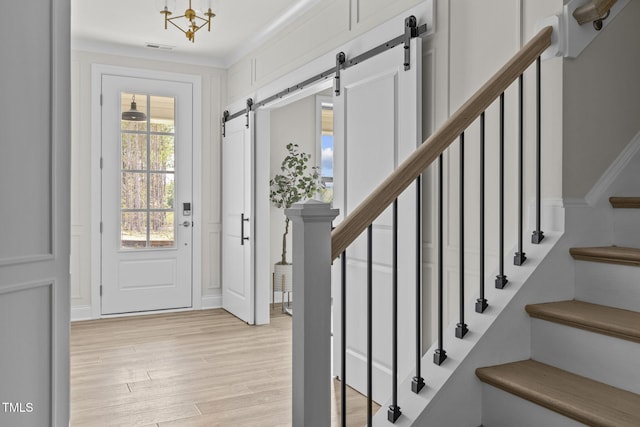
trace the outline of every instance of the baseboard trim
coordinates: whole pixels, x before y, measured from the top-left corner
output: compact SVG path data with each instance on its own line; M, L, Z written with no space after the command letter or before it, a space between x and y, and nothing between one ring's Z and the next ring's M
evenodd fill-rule
M71 306L70 317L71 322L77 321L88 320L93 319L92 308L90 305L83 305L79 306Z
M591 207L584 198L565 198L563 201L565 209L566 208L589 208Z
M91 305L81 305L77 306L72 306L70 312L70 322L89 320L105 317L132 316L138 314L128 313L120 315L116 315L112 316L108 315L104 316L100 315L96 318L93 314ZM209 295L207 296L202 296L200 309L204 310L207 309L216 309L222 307L222 295ZM147 314L173 312L170 310L159 310L161 311L145 312L140 314ZM176 311L189 311L194 309L189 307L188 309L173 310Z
M222 296L220 295L203 295L201 298L201 309L210 309L221 308L222 306Z

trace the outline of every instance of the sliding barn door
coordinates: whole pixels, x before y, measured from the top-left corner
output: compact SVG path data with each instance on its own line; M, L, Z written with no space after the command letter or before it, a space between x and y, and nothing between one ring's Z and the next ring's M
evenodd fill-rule
M252 231L254 222L252 204L253 168L252 158L254 113L250 112L248 118L240 117L225 123L225 133L222 144L222 234L222 274L223 308L249 324L254 324L254 289L252 277L253 265L252 259L253 235Z
M334 97L334 129L335 147L334 188L335 193L334 206L339 208L342 218L351 211L416 148L420 141L420 115L421 107L420 39L411 40L411 63L409 71L404 68L404 49L401 45L341 72L341 94ZM392 211L388 208L373 224L373 342L373 399L383 403L391 394L392 324ZM416 214L415 189L411 187L399 198L399 325L399 367L400 381L412 371L415 358L415 305L413 301L415 282L416 232ZM367 328L367 241L365 232L347 250L347 383L358 390L366 392ZM339 376L340 368L340 314L340 288L339 275L334 274L333 286L334 328L334 373Z
M0 55L2 59L0 85L0 209L0 360L0 426L50 426L67 427L69 423L69 321L70 299L69 289L70 223L70 4L68 0L23 0L15 2L4 2L0 22Z

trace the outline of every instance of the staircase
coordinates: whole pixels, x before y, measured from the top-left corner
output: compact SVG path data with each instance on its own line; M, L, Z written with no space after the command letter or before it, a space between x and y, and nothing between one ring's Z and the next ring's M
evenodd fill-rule
M601 220L612 217L612 210L600 196L604 188L616 194L614 186L626 183L636 190L640 165L640 135L620 155L592 190L596 204L563 201L560 206L551 201L545 208L545 228L540 221L542 209L541 54L551 45L552 27L544 27L534 37L412 153L331 231L338 210L314 201L294 205L287 213L294 225L294 283L301 284L293 326L293 425L323 426L329 423L330 309L331 296L340 295L339 316L340 345L341 387L349 383L347 368L347 289L355 289L347 282L347 253L357 253L364 271L357 278L363 291L352 295L367 315L358 318L364 332L356 336L368 347L361 357L366 362L367 425L474 427L482 422L485 427L569 426L640 426L640 284L640 235L637 198L615 198L611 202L622 215L614 215L612 224ZM437 165L433 198L437 207L431 231L438 262L430 296L438 340L424 353L421 329L424 322L422 282L416 279L414 309L409 305L398 306L398 288L411 285L398 283L398 200L411 184L421 189L419 178L430 165ZM451 279L445 289L444 249L444 154L455 141L458 149L459 217L458 310L456 321L444 326L444 294L451 292ZM465 296L465 274L464 153L465 135L479 144L479 227L478 264L480 268L477 295ZM518 146L511 146L518 155L508 179L516 177L517 195L513 199L517 212L513 268L505 241L505 91L518 82ZM497 202L488 213L496 220L497 232L490 237L497 248L497 270L485 275L485 111L495 104L498 138L495 142L497 182ZM379 301L389 301L391 317L382 321L374 311L373 264L373 222L390 207L392 219L387 239L389 294ZM529 168L535 171L535 196L524 191L524 72L535 64L535 126L537 131ZM415 318L415 368L403 379L398 373L398 329L398 311L411 309ZM373 344L389 347L388 387L390 398L374 416L372 391L374 357ZM621 246L570 248L577 238L605 243L616 242ZM332 295L330 291L332 276L331 263L339 257L340 288ZM524 214L526 197L531 199L530 234L525 240ZM376 336L373 319L391 324L389 334ZM416 256L416 278L420 278L423 260ZM366 231L366 240L348 250L357 238ZM341 401L342 426L349 409ZM417 220L416 235L421 235L421 223ZM480 129L470 129L477 119Z
M640 269L640 248L608 246L570 248L570 254L575 259L576 277L575 300L526 305L525 309L531 319L531 359L476 369L476 375L483 383L483 427L520 426L640 426ZM609 199L613 208L624 210L623 216L630 217L640 218L640 210L628 212L640 208L640 197L613 197Z

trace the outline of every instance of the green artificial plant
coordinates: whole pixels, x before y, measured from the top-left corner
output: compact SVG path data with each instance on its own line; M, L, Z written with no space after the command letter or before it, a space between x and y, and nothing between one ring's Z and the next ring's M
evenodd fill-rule
M284 209L290 208L295 203L310 198L324 186L321 180L320 172L320 168L316 166L308 168L307 163L312 155L300 151L297 144L289 143L286 147L288 154L283 160L281 167L281 173L274 176L270 181L270 200L276 207ZM289 230L289 219L285 214L285 230L282 239L282 251L280 264L284 265L287 264L286 257L287 249L286 240Z

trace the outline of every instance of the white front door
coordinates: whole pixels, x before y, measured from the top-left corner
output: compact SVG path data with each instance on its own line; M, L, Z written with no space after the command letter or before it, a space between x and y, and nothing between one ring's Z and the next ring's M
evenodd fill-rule
M253 235L252 231L254 222L252 206L253 166L252 158L254 113L250 112L248 118L240 117L226 123L222 146L222 175L223 179L222 196L222 272L223 308L249 324L255 324L254 293L252 274L253 266L252 261Z
M198 207L192 206L193 88L191 83L157 80L109 75L102 76L102 276L101 280L102 314L111 314L192 307L192 267L193 209ZM136 113L126 118L122 115L131 111L135 101Z
M411 69L404 71L404 46L396 47L349 69L344 70L341 75L341 94L334 97L334 206L340 209L341 219L352 210L418 146L421 134L420 39L412 39L411 44ZM392 343L391 318L392 272L392 211L388 209L373 223L373 399L382 403L391 395ZM412 301L415 293L416 220L415 190L412 185L398 200L399 241L398 256L399 347L398 352L399 377L400 381L411 372L415 358L415 305ZM366 232L347 249L347 384L366 393L367 331L366 327L367 275L367 245ZM340 373L340 301L339 263L335 263L333 276L334 354L334 376Z

